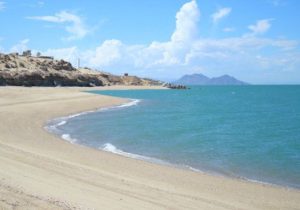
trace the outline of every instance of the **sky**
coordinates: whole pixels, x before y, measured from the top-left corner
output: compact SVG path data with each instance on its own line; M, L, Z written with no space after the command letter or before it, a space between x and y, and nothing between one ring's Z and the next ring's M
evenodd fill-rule
M88 67L117 74L125 73L167 81L172 81L186 74L201 73L211 77L228 74L247 82L254 84L300 84L300 29L299 25L300 17L300 0L253 0L249 1L225 0L155 0L148 1L134 0L88 0L84 1L76 0L0 0L0 52L4 53L19 52L29 49L34 53L40 52L44 55L51 55L58 59L64 59L76 66L79 57L81 66Z

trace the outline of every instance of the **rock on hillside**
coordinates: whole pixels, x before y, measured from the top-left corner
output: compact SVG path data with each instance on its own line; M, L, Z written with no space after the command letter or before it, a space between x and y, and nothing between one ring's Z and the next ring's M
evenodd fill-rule
M44 56L36 57L29 55L18 55L17 53L5 54L0 54L0 85L33 86L93 86L116 85L161 85L161 83L157 81L130 76L118 76L85 68L77 69L73 67L70 63L63 60L55 60L51 57Z

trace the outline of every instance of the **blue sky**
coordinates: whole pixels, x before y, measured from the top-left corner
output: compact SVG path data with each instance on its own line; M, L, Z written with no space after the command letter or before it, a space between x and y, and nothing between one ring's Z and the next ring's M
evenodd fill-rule
M300 30L298 21L300 20L300 0L256 0L248 1L226 0L163 0L144 1L136 0L102 0L94 1L64 0L42 0L38 1L0 0L0 51L6 53L28 49L68 60L75 65L79 57L82 65L119 74L126 72L132 74L166 80L173 80L185 74L196 73L202 73L211 76L219 76L223 74L229 74L251 83L258 84L300 84Z

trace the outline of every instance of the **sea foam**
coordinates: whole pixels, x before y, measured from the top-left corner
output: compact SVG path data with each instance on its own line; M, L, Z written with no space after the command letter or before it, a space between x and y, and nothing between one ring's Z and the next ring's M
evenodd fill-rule
M139 105L137 104L141 102L141 100L137 99L130 99L130 102L115 106L99 108L99 109L91 111L87 111L79 113L74 114L67 116L57 118L50 121L49 121L45 127L46 130L52 133L56 133L59 134L60 132L59 127L66 124L70 119L84 115L95 112L100 112L107 111L115 109L124 108ZM64 133L63 135L65 135ZM65 140L67 140L66 138Z
M137 104L141 102L141 100L137 99L133 99L133 100L127 103L117 106L117 108L127 107L134 106L139 105Z
M129 153L119 149L115 146L114 145L109 143L105 143L102 147L99 147L99 149L105 151L109 152L123 156L135 159L142 160L153 163L157 163L163 165L174 165L170 163L166 161L165 161L155 158L145 156L137 154Z
M144 156L136 154L125 152L119 149L113 145L109 143L106 143L101 147L99 149L109 152L116 154L117 154L128 157L137 159L150 160L151 158Z
M77 139L73 138L72 138L70 134L64 134L60 136L62 137L60 138L64 138L63 139L68 141L69 142L73 144L77 142Z

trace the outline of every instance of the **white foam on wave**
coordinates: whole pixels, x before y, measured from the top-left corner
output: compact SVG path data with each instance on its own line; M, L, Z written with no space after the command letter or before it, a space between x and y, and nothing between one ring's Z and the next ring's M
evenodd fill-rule
M125 103L120 105L109 107L100 108L96 110L91 111L87 111L67 116L57 118L50 121L45 127L45 129L49 131L54 133L58 132L58 127L59 127L66 124L68 120L73 118L81 116L87 114L95 112L99 112L112 110L115 109L128 107L133 106L139 105L137 104L141 102L141 100L137 99L130 99L130 102Z
M140 104L141 100L137 99L132 99L130 102L117 106L117 108L128 107L133 106L137 106L139 102Z
M185 167L192 171L200 173L203 173L203 171L187 165L184 165Z
M51 132L51 131L53 132L58 130L58 127L63 125L67 123L68 122L64 120L60 120L56 119L57 120L54 120L47 125L46 124L45 129ZM57 121L59 122L55 122L54 124L54 121Z
M95 112L99 112L111 110L121 108L133 106L139 105L137 104L141 102L141 100L137 99L130 99L130 102L125 103L120 105L108 107L98 108L100 109L89 111L87 111L75 114L60 118L63 119L67 120L69 119L81 116L87 114Z
M151 157L135 154L126 152L117 148L117 147L109 143L105 143L102 147L99 147L99 149L109 152L119 155L131 158L145 161L153 163L167 166L184 169L193 171L197 173L205 173L205 171L192 167L188 165L185 165L173 163L163 160Z
M126 152L119 149L113 145L109 143L106 143L101 147L99 149L116 154L131 158L136 159L142 160L154 163L156 163L164 165L173 165L165 161L158 159L145 156L131 153Z
M66 120L70 119L83 115L93 112L96 112L94 111L87 111L83 112L71 115L63 117L61 118Z
M57 127L61 126L67 123L67 121L65 120L62 121L56 124L56 128Z
M77 139L73 138L72 138L70 134L64 134L60 136L62 137L60 138L64 138L63 139L68 141L69 142L73 144L77 142Z
M245 177L240 177L238 178L249 182L257 183L263 185L273 186L278 187L283 187L287 189L297 189L297 187L288 185L280 184L272 183L264 181L262 181L258 180Z
M149 158L144 156L130 153L125 152L117 148L113 145L109 143L105 143L103 146L103 147L98 148L108 152L112 152L112 153L121 155L132 158L139 159L149 159Z

